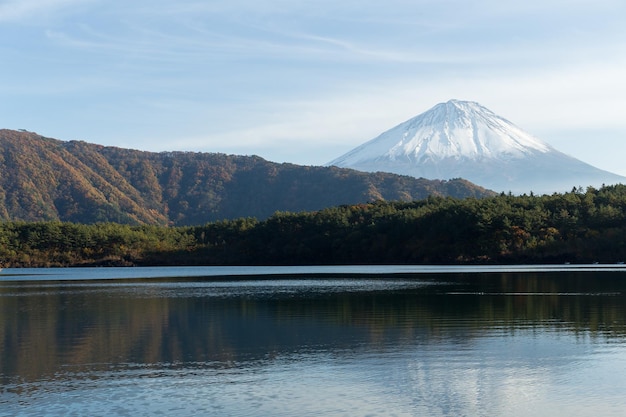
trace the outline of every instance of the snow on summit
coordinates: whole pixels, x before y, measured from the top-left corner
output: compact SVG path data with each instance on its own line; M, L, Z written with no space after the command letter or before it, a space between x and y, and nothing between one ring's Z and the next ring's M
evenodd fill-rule
M365 171L383 171L432 179L464 178L495 191L510 191L520 193L532 191L547 193L569 191L573 187L624 182L626 178L598 169L559 152L548 144L524 131L506 119L475 102L454 100L438 104L427 111L387 131L329 163L333 165Z
M349 164L367 161L372 158L386 158L390 160L404 160L418 162L427 158L438 160L451 157L477 159L503 157L522 157L532 151L547 152L552 149L549 145L523 131L512 123L477 103L467 101L451 100L445 103L441 103L429 110L395 127L330 163L332 165Z

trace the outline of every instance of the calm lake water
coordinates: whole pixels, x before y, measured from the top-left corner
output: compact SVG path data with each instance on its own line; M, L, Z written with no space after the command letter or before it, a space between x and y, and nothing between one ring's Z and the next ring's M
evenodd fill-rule
M383 266L377 267L7 269L0 272L0 416L33 415L120 416L322 416L626 416L626 269L622 266L440 267Z

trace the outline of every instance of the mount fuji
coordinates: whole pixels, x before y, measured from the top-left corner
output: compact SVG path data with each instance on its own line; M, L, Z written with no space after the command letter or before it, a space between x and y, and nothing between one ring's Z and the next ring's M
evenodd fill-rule
M599 186L603 184L626 183L626 178L597 168L561 152L477 103L468 101L451 100L435 106L431 109L387 131L327 164L369 172L380 171L431 179L463 178L482 186L500 192L549 194L568 191L575 187Z

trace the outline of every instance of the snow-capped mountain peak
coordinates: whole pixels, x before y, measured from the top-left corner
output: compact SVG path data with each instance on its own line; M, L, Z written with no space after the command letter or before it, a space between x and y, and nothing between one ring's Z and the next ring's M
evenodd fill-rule
M429 110L385 132L376 138L355 149L347 154L331 162L331 165L353 164L375 158L410 161L439 160L447 158L463 159L510 158L522 157L533 152L548 152L552 149L549 145L527 133L507 120L498 116L476 102L452 100L445 103L441 103Z
M438 104L427 111L387 131L329 163L333 165L365 171L383 171L432 179L465 178L479 185L499 191L528 192L542 192L569 191L574 186L598 185L605 183L626 182L626 178L598 169L562 153L476 102L455 100Z

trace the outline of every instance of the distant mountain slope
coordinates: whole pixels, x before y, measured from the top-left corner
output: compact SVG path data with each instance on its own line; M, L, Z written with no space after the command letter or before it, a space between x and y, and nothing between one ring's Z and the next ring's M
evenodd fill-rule
M558 151L548 144L527 133L512 123L475 102L449 100L387 131L329 163L335 166L352 168L368 172L380 171L433 179L464 178L491 190L518 193L548 193L569 191L574 186L599 186L603 184L626 183L626 178L594 167Z
M75 141L66 142L23 131L0 130L0 220L57 220L87 223L110 221L135 224L201 224L211 221L240 217L266 218L276 211L293 211L316 210L334 205L362 203L375 200L408 200L426 198L428 194L461 197L490 195L494 193L463 180L435 181L383 173L372 174L334 167L318 167L271 163L259 157L239 156L210 153L178 152L152 153Z

